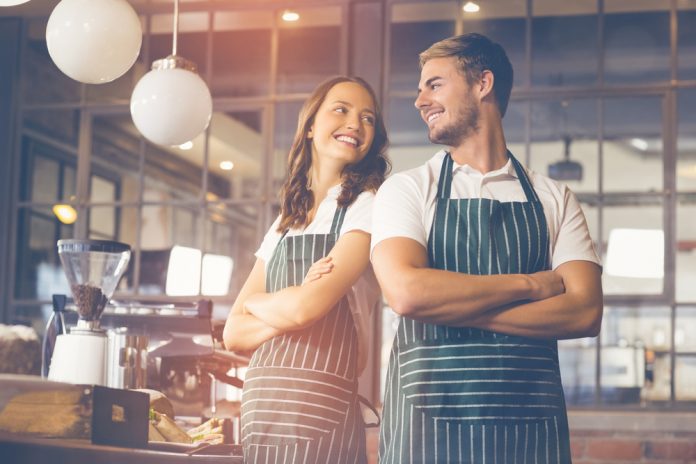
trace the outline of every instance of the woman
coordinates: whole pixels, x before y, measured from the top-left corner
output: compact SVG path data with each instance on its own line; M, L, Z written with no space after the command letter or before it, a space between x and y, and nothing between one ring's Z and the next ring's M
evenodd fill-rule
M364 425L357 399L357 376L365 364L367 344L366 326L370 311L379 303L379 288L369 263L371 209L374 193L385 178L389 165L384 153L387 145L386 131L374 93L368 84L360 78L336 77L321 83L304 104L299 116L298 126L288 160L288 176L281 191L281 211L256 254L257 261L233 306L225 326L224 339L228 349L238 351L254 350L246 376L242 400L242 440L246 462L293 462L297 460L325 463L366 462Z

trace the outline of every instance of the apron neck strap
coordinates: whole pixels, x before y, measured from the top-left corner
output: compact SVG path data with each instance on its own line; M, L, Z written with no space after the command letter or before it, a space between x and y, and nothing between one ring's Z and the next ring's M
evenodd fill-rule
M347 207L340 207L337 205L334 215L331 227L330 234L338 235L342 226L347 211Z
M451 195L452 172L454 163L449 151L443 160L439 176L437 198L444 199L449 199ZM539 198L532 186L526 171L508 149L507 154L512 163L524 192L527 200L531 202L538 202Z
M507 152L508 156L511 160L516 172L521 185L523 189L528 202L540 202L538 196L532 186L526 171L519 162L512 154L509 150Z
M449 199L451 195L451 191L452 173L454 163L451 156L448 151L442 163L439 177L438 186L437 198L444 199Z

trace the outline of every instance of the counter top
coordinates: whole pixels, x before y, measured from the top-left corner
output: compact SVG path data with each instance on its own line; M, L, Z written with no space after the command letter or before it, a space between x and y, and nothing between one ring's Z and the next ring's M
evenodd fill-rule
M203 454L207 450L201 449L199 454L192 455L185 452L162 451L147 449L133 449L111 446L95 445L86 440L72 439L41 438L24 435L0 432L0 448L3 462L10 462L18 464L37 464L47 462L57 464L61 463L82 464L94 463L105 464L163 464L192 463L211 464L242 464L242 456L228 454L223 455ZM211 451L216 448L211 446Z

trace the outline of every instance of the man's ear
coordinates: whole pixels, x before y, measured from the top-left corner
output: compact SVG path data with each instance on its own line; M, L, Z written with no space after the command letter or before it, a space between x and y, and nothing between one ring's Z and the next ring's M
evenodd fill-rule
M479 85L479 93L481 100L493 93L494 81L494 74L489 70L483 70L480 77L478 85Z

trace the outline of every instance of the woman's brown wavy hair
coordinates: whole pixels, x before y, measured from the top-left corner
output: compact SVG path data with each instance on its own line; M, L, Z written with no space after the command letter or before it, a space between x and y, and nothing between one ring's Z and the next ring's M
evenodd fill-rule
M375 93L367 82L357 77L337 76L328 79L317 86L304 104L299 114L298 125L288 157L287 176L280 192L281 217L278 230L282 233L289 229L305 227L309 222L308 216L314 205L314 196L307 186L312 160L312 141L307 137L317 112L330 90L339 83L348 82L357 83L367 90L373 101L375 109L375 135L371 146L365 157L359 162L345 167L342 176L342 189L337 200L338 206L349 206L365 190L376 191L384 180L390 168L390 164L385 154L388 144L388 140L383 118Z

